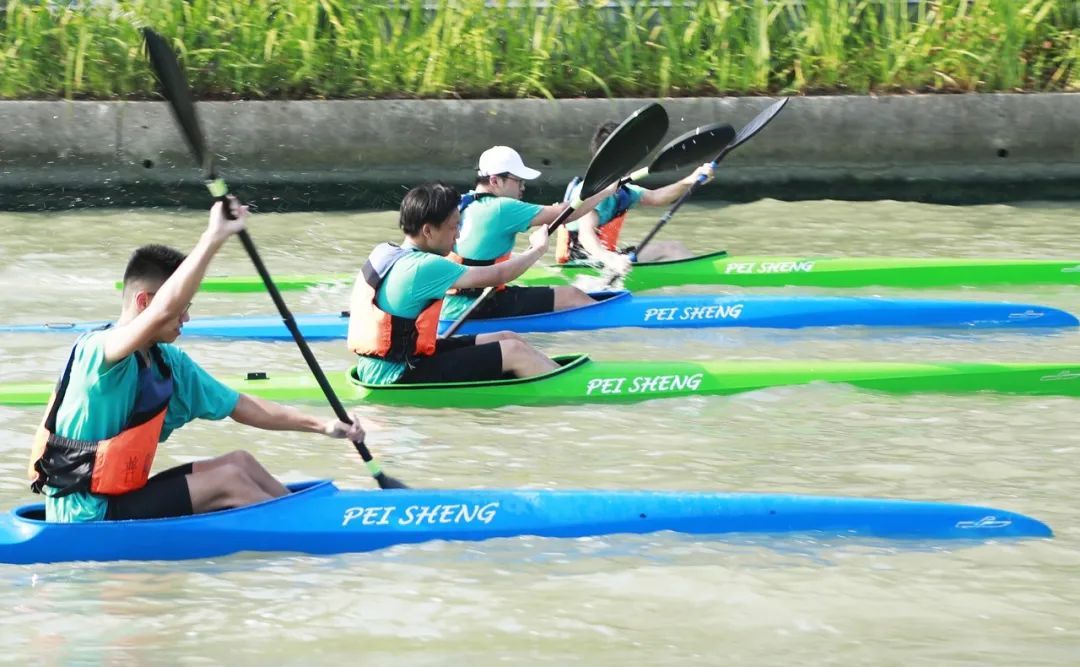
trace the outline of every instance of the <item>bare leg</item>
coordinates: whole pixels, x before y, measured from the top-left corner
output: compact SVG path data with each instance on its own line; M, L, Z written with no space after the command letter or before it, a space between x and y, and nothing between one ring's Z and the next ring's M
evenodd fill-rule
M581 290L576 287L564 286L554 287L554 309L556 311L588 305L596 302L593 298Z
M493 342L499 342L505 340L514 340L526 342L524 338L518 333L510 331L501 331L497 332L482 334L477 334L475 340L475 345L480 345Z
M645 262L668 261L692 257L693 253L680 241L655 241L648 244L638 256L638 261Z
M511 373L517 377L528 377L549 372L558 368L558 364L520 338L518 339L504 339L499 341L502 358L503 373Z
M228 454L210 459L193 463L193 473L197 473L211 470L227 465L235 466L245 473L246 477L259 487L262 491L271 497L277 497L289 494L288 490L265 469L249 452L238 450Z
M193 510L196 514L227 508L244 506L268 500L273 497L260 488L246 473L243 469L233 463L225 463L215 467L193 472L186 476Z

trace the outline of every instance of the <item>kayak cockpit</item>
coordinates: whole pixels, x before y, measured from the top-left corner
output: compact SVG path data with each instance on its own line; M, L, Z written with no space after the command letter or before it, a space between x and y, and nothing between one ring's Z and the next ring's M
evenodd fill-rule
M89 526L106 524L127 523L138 521L188 521L201 519L211 515L216 515L226 512L242 512L255 508L259 508L288 501L303 493L324 487L328 487L331 492L336 491L336 487L331 480L308 480L304 481L286 484L291 493L285 496L242 507L224 509L214 512L178 517L171 517L156 519L84 522L72 524L48 524L55 525ZM45 505L40 503L19 506L10 512L18 520L28 522L47 524L45 519Z
M636 262L633 267L654 266L661 266L670 267L674 265L694 263L699 263L706 264L716 260L728 257L727 251L722 250L710 253L677 259L645 262Z
M357 376L355 366L351 368L348 373L349 382L354 385L369 390L383 392L391 391L431 389L441 389L461 387L494 386L516 386L529 383L547 380L579 368L591 362L589 354L580 354L557 355L551 358L560 366L548 373L522 378L507 378L495 380L441 383L425 383L374 385L362 383Z
M17 518L29 521L36 521L45 522L45 509L43 504L35 504L33 505L26 505L18 507L13 512Z

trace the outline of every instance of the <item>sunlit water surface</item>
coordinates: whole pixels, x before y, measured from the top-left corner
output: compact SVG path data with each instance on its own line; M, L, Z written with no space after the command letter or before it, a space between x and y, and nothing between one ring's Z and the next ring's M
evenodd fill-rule
M56 664L323 664L340 661L387 665L590 664L1066 665L1080 662L1080 544L1074 520L1079 489L1078 404L1069 399L993 396L887 396L840 386L814 385L733 396L657 401L626 407L511 408L487 412L357 407L370 429L369 443L391 473L421 487L511 486L739 490L895 497L986 504L1036 515L1057 530L1053 540L963 545L840 540L832 538L698 540L668 534L571 540L524 538L470 544L433 543L337 557L245 555L198 562L0 566L3 662ZM661 237L685 239L694 250L727 249L734 254L1080 257L1075 235L1080 206L1035 204L954 208L892 202L762 202L746 206L685 206ZM198 211L111 211L0 215L0 322L111 319L119 309L113 286L132 247L155 240L189 248L206 223ZM618 331L537 335L532 340L549 352L589 351L599 359L1080 360L1080 335L1075 331L1033 334L876 331L868 329L783 331L729 329L685 332ZM272 273L355 272L374 242L397 238L394 212L263 215L252 220L251 232ZM358 456L343 444L313 436L255 432L231 423L200 422L180 430L159 452L160 467L247 448L283 479L335 478L342 487L371 487ZM303 363L293 345L191 341L183 345L205 367L223 376L255 369L303 372ZM29 501L24 470L38 411L0 408L0 506ZM71 338L54 335L0 335L0 381L54 378ZM1080 312L1080 287L1042 286L1011 289L910 292L872 287L843 293L1027 301ZM274 312L267 295L198 295L193 315ZM286 295L296 313L340 310L347 307L348 285ZM214 274L252 273L239 243L231 242L213 265ZM350 363L343 343L313 346L331 373ZM625 234L637 238L655 218L638 214ZM810 295L812 289L759 291Z

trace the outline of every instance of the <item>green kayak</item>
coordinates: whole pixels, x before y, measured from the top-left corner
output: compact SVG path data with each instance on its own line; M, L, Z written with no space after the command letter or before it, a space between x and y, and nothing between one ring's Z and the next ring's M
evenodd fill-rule
M845 383L868 389L900 393L919 392L958 393L985 391L1031 395L1080 396L1080 363L925 363L774 361L658 362L592 361L586 354L557 357L562 367L548 374L523 379L447 384L365 386L342 374L330 381L345 402L363 401L387 405L433 407L488 408L509 405L550 405L592 403L627 403L659 398L699 395L724 395L772 387L820 382ZM226 383L242 392L281 401L313 401L324 400L319 387L311 376L269 376L256 372L243 380ZM51 383L0 384L0 405L45 405L52 387Z
M663 262L638 263L625 280L624 288L633 291L692 284L710 284L752 287L784 286L845 287L880 286L912 288L1001 285L1050 284L1080 284L1080 260L875 257L865 258L814 258L791 256L729 256L723 251L682 260ZM526 285L566 285L579 276L600 276L599 271L587 265L567 264L531 268L515 283ZM351 282L356 274L275 276L275 282L280 290L300 290L318 285ZM261 291L263 286L258 276L233 276L229 277L207 277L202 283L202 290L220 292L242 292Z

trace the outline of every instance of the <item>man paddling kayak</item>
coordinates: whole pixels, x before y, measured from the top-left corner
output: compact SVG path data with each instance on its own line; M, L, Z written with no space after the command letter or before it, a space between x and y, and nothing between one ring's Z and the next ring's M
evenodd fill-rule
M704 174L706 183L713 178L714 170L711 163L706 163L684 178L667 186L653 190L630 184L623 185L616 193L597 204L595 209L574 222L569 223L558 229L556 244L556 261L561 264L573 260L595 261L620 274L625 274L632 268L629 258L618 250L618 238L627 213L635 206L666 206L676 201ZM692 257L690 250L680 241L654 241L649 243L638 256L639 261L666 261ZM618 124L608 121L599 127L591 141L590 147L594 155ZM566 199L570 199L580 180L576 178L567 186Z
M433 183L416 186L406 194L400 208L399 224L406 237L400 245L382 243L374 249L356 279L351 301L347 346L358 356L356 375L361 382L374 385L495 380L510 374L519 378L553 371L558 365L515 333L503 332L438 339L437 332L444 294L450 289L476 289L503 284L517 278L546 252L549 239L546 227L541 226L530 235L530 248L524 253L488 266L467 266L447 259L459 235L461 195L446 183Z
M32 490L46 495L46 519L65 522L173 517L247 505L287 494L288 490L245 450L182 465L149 477L158 443L167 439L174 430L197 418L219 420L227 416L238 422L264 429L308 432L359 441L365 436L361 426L313 417L292 408L236 392L214 379L172 342L179 337L194 295L213 256L228 238L245 227L246 207L237 208L237 220L226 220L220 201L212 208L208 226L189 256L166 246L150 245L137 248L125 269L122 312L115 325L85 334L76 342L35 439L28 471Z
M528 231L532 227L545 226L555 221L566 206L562 204L544 206L521 201L525 188L525 181L537 178L541 172L525 166L518 152L508 146L494 146L480 155L475 189L465 194L461 202L461 233L449 258L467 266L490 266L503 262L510 258L517 234ZM474 319L520 316L549 312L586 305L595 302L590 296L576 287L532 287L506 286L500 283L495 292L469 315ZM443 302L443 318L455 320L465 312L482 291L478 288L452 291ZM616 191L612 186L585 200L567 219L576 220L590 211L598 203Z

